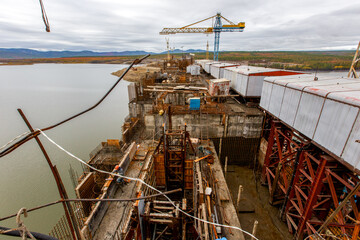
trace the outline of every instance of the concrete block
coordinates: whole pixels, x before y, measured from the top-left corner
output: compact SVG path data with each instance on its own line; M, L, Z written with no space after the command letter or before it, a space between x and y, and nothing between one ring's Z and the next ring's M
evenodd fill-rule
M145 123L146 128L147 127L150 126L154 126L155 128L155 119L154 115L145 115L144 119Z

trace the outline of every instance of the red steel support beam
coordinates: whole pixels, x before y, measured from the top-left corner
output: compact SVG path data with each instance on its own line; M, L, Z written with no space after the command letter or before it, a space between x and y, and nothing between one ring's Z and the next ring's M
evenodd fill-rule
M262 171L262 176L261 181L264 185L266 181L266 170L267 168L270 164L270 157L272 154L275 141L274 137L275 135L276 124L278 124L274 121L272 121L271 124L271 128L268 140L267 149L265 157L264 164Z
M305 209L301 217L301 219L295 236L298 240L302 239L307 222L310 218L313 212L313 207L317 201L318 197L318 196L323 185L323 181L325 170L325 168L327 161L325 158L322 158L319 166L314 180L310 191L311 195L309 196L308 197L306 204Z

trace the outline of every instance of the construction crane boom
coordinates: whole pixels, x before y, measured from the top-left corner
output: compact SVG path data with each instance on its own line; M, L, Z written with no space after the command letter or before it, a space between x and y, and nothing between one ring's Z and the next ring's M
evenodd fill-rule
M213 33L213 29L211 28L164 28L160 33L160 35L164 35L180 33L200 33L209 34Z
M166 35L180 33L199 33L208 34L215 33L214 48L214 61L218 60L219 47L220 37L220 33L223 32L242 32L245 27L245 23L243 22L236 24L230 21L224 17L219 13L215 15L210 17L196 22L185 26L180 28L163 28L163 29L160 33L160 35ZM192 27L192 26L205 21L209 20L211 19L215 19L214 25L211 27ZM224 24L223 26L221 19L222 19L229 23L230 24Z

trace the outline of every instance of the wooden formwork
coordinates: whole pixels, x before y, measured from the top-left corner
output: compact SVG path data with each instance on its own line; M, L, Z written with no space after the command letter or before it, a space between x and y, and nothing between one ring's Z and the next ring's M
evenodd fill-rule
M184 170L185 177L185 185L184 187L186 190L193 189L193 160L185 160L185 172Z
M166 187L165 167L164 156L163 154L157 154L155 155L154 156L154 170L156 178L156 186Z

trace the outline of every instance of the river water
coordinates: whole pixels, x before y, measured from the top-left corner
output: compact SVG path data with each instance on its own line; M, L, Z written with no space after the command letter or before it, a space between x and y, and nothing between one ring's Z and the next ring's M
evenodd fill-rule
M27 131L27 127L18 113L16 108L21 108L34 128L44 128L60 121L93 105L102 97L118 78L109 74L127 66L125 65L85 64L37 64L35 65L13 66L0 66L0 147L16 136ZM22 207L30 208L60 199L53 177L45 159L34 140L31 140L10 154L0 159L0 218L15 213ZM122 80L117 87L99 107L78 118L45 133L63 147L86 161L89 159L89 153L102 141L109 139L120 139L123 120L128 113L128 97L127 88L128 82ZM80 164L61 151L45 139L40 137L51 159L58 169L70 197L75 196L69 172L70 166L80 174L82 170ZM28 217L24 219L25 225L32 231L48 233L64 213L61 205L57 205L29 213ZM15 227L15 218L0 222L0 226ZM0 234L0 239L14 239L5 237Z

